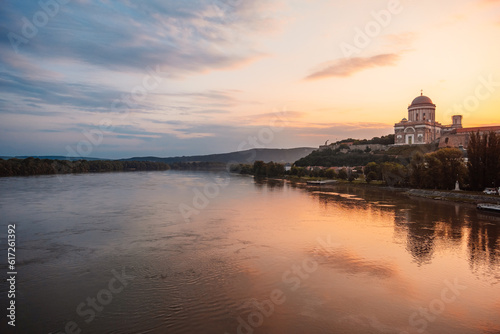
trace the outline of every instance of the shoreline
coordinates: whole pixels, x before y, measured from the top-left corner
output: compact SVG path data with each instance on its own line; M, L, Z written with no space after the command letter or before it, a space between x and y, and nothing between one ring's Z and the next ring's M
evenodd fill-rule
M333 189L337 186L349 185L355 187L363 187L378 188L386 190L401 192L403 194L409 197L415 197L459 203L476 204L481 203L500 204L500 196L489 195L485 195L478 192L477 193L466 191L433 190L423 189L401 188L390 187L385 185L360 183L354 183L340 181L340 182L323 185L313 185L307 184L306 180L299 180L295 181L287 180L287 181L303 185L306 187L318 187L324 189Z
M411 189L405 193L410 196L427 198L435 200L443 200L462 203L476 204L481 203L500 204L500 196L489 195L475 194L470 192L462 191L451 191L433 190L415 189Z

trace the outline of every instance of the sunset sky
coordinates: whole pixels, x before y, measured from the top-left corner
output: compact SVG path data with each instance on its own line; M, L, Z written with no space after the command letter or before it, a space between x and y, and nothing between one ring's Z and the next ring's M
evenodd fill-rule
M436 116L438 121L448 125L452 114L463 113L465 127L500 123L500 0L390 0L327 1L323 0L184 0L119 1L69 0L16 1L6 0L0 6L0 155L77 155L106 158L121 158L146 155L171 156L230 152L255 147L281 148L312 147L347 137L366 138L393 133L393 125L407 115L407 105L422 91L437 105Z

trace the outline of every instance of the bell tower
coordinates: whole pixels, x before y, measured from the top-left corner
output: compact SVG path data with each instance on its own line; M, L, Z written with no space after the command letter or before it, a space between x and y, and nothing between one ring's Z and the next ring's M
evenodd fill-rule
M452 118L452 128L462 128L462 120L463 116L461 115L453 115Z

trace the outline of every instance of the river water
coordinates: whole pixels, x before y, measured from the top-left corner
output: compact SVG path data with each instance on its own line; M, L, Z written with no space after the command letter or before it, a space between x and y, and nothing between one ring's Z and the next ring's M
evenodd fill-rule
M7 224L16 225L16 330L7 324L7 280L0 282L3 311L0 332L33 333L437 333L500 333L500 216L478 212L474 206L406 197L399 192L369 187L337 186L327 189L301 187L285 182L260 182L248 177L202 172L181 172L167 171L4 178L0 179L1 244L0 269L4 278L7 271Z

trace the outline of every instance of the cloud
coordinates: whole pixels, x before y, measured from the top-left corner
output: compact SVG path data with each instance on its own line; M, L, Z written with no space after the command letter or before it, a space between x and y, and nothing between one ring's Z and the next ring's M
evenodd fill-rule
M273 112L254 114L241 117L240 121L245 124L260 125L266 125L273 124L279 121L282 123L290 124L291 121L304 117L307 113L299 111L293 111L287 110L284 107L281 111L276 110Z
M84 2L73 1L65 5L61 5L56 15L44 26L39 28L37 34L26 43L18 46L20 53L36 56L38 60L57 59L62 60L67 59L117 71L127 70L144 71L145 66L154 64L158 65L172 77L182 76L214 70L227 69L242 65L261 57L265 54L255 49L254 36L274 31L279 25L279 20L274 18L273 5L278 1L233 1L230 6L227 1L218 0L164 1L156 0L145 2L106 2L89 0ZM36 12L41 10L37 2L8 2L0 13L2 36L0 43L13 52L10 41L7 36L9 32L22 36L23 17L31 18Z
M304 79L308 80L313 80L331 77L348 77L363 70L376 67L395 66L399 60L400 56L391 52L390 54L382 54L370 57L357 57L337 60L320 65L320 69L311 74Z
M112 110L110 107L113 100L120 96L121 91L93 86L93 85L34 79L10 73L4 72L0 74L0 88L4 94L9 94L13 96L22 96L22 99L13 99L12 106L8 106L0 109L0 113L5 112L9 112L10 107L23 106L30 106L35 107L34 112L42 105L70 106L70 107L87 111L97 111L104 112ZM46 110L38 110L39 114L43 114Z
M7 35L14 33L22 36L23 16L32 21L33 15L41 10L37 1L6 1L0 11L0 111L2 131L15 131L28 151L34 142L46 151L66 153L65 146L85 139L81 131L95 129L102 117L111 119L115 130L106 133L103 144L95 148L95 153L102 157L120 155L124 152L156 152L160 155L217 153L237 150L240 143L268 128L276 114L262 112L266 102L248 100L249 92L219 88L227 75L198 78L199 74L232 69L266 56L269 45L265 39L285 25L281 15L290 15L282 6L289 6L285 0L185 0L114 1L74 0L60 7L27 43L18 45L18 54L14 51ZM351 136L381 135L379 127L371 129L332 124L315 124L303 122L306 112L292 111L285 114L290 126L275 134L275 139L268 147L289 147L321 144L326 136L333 138L347 132ZM162 84L127 110L132 112L126 120L112 110L113 102L132 92L147 74L146 67L160 68ZM10 137L0 144L0 150L11 151L22 146L18 142L14 148L14 137ZM247 87L240 77L234 87Z
M171 100L175 99L178 101L190 101L197 105L200 105L219 108L233 106L241 102L237 100L236 95L241 92L237 90L207 90L209 91L193 92L181 92L160 94L167 97Z
M290 124L281 129L277 128L273 132L272 141L259 142L255 146L248 138L258 138L263 129L270 129L268 123L261 125L242 122L240 118L227 117L227 122L184 119L150 119L143 117L135 117L131 123L122 123L118 117L106 116L112 119L113 130L105 132L102 144L93 148L92 156L107 158L123 158L133 156L155 155L164 157L232 152L255 147L277 148L316 147L328 139L332 140L347 138L370 138L391 133L391 126L382 124L360 122L356 123L342 124L331 123L327 124L298 122L290 118ZM0 140L0 151L5 155L26 155L35 154L42 155L46 152L52 152L61 155L67 154L66 146L76 147L79 141L86 140L82 132L99 129L99 114L92 118L78 117L76 122L70 124L61 122L55 117L49 117L41 124L38 119L28 126L23 122L8 125L0 123L0 136L6 140ZM34 151L33 142L42 147L43 151ZM52 133L45 131L49 129L58 130ZM13 134L22 140L11 138ZM56 140L54 139L57 134L62 135ZM279 122L274 126L280 126Z

